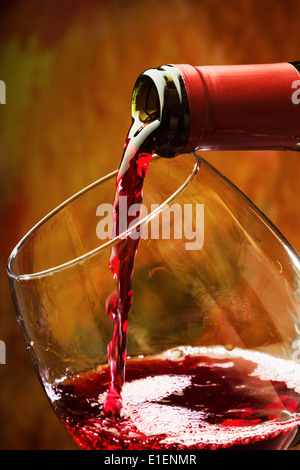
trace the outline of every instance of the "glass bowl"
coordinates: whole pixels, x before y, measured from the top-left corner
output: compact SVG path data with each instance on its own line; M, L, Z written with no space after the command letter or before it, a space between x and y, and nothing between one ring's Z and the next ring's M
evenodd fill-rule
M85 449L186 449L242 448L285 449L296 443L300 416L299 314L300 276L299 256L269 220L231 183L195 152L171 159L153 158L144 185L144 200L140 220L114 240L110 238L116 172L111 173L73 196L44 218L20 241L9 258L7 268L11 291L19 324L37 374L57 416L79 446ZM113 335L113 323L105 309L106 301L116 286L109 267L111 248L123 238L138 233L142 235L133 276L133 302L128 324L127 360L122 417L117 423L103 416L103 403L109 380L109 367L107 363L107 347Z

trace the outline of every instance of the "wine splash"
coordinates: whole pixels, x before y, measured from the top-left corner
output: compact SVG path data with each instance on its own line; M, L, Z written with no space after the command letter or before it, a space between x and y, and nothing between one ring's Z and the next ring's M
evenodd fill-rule
M137 231L137 236L130 236L130 234L113 246L110 259L110 268L117 283L117 289L106 301L106 310L114 322L114 330L113 337L108 347L108 358L110 366L110 382L108 394L104 409L105 413L111 417L119 416L122 405L121 394L125 376L125 369L127 349L127 333L128 317L132 302L132 279L135 255L140 242L140 236ZM130 216L122 206L122 196L129 208L135 205L142 207L143 197L143 184L153 152L155 133L159 125L159 120L155 119L155 115L151 114L141 121L140 113L136 112L133 118L133 123L126 140L122 160L117 176L115 196L113 206L113 237L118 237L122 232L121 227L128 227L132 221L139 217L140 213ZM120 220L125 216L126 220Z

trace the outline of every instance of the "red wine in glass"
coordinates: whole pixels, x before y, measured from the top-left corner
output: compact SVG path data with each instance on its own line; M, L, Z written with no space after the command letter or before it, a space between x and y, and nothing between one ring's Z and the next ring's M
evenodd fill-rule
M298 388L292 386L294 379L296 384L300 369L299 364L294 364L291 371L291 362L274 358L265 354L247 351L227 351L221 347L211 348L193 348L189 347L170 351L159 356L149 356L127 359L126 380L123 386L123 407L118 416L111 420L103 410L107 397L107 388L110 381L109 366L104 366L95 371L76 376L58 385L54 391L57 398L54 404L58 415L76 442L84 449L115 449L138 450L159 449L174 450L225 449L264 449L277 450L286 448L292 441L300 424L300 397Z

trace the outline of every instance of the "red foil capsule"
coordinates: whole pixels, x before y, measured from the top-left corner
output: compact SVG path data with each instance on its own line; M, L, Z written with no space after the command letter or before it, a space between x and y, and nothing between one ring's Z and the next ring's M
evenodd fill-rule
M271 64L220 66L205 66L195 67L183 64L174 66L179 70L184 82L188 97L190 116L190 127L188 140L185 151L192 151L196 149L212 150L293 148L300 142L300 105L292 98L295 93L295 89L299 84L300 76L298 70L290 63Z

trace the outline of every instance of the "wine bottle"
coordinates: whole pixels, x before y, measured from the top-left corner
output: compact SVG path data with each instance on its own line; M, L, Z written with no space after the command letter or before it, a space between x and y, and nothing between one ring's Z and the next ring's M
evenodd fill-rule
M173 157L180 153L198 150L284 149L300 149L300 62L289 63L221 66L192 66L187 64L165 65L144 71L138 78L134 86L131 105L133 117L138 115L140 121L146 124L158 119L159 125L155 135L155 152L164 157Z

